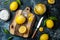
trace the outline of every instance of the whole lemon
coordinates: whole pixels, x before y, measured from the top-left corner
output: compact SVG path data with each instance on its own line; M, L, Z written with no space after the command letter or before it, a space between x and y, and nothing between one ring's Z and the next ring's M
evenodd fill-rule
M48 0L49 5L50 4L54 4L55 2L55 0Z
M55 25L54 24L53 20L49 19L46 21L46 24L47 28L51 28Z
M21 26L19 29L19 32L22 33L26 33L27 29L25 26Z
M17 24L23 24L26 20L26 18L22 15L20 15L16 17L15 20Z
M45 4L40 4L42 3L38 4L34 7L34 12L39 15L43 15L46 11L46 7Z
M40 40L48 40L49 38L48 34L43 34L40 36Z
M10 4L10 9L11 11L15 11L18 7L18 3L15 1Z
M43 32L44 28L42 27L40 27L39 30L41 32Z

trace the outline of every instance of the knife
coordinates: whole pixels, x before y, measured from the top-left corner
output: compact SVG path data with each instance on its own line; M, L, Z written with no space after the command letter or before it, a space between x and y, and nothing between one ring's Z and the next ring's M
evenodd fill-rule
M32 36L33 39L38 29L39 28L44 17L41 17L38 23L37 27L34 32Z

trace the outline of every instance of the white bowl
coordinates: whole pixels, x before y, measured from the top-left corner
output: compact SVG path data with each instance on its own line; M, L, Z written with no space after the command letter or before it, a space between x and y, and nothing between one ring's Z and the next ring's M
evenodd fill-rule
M4 9L0 11L0 19L6 21L10 18L10 14L8 10Z

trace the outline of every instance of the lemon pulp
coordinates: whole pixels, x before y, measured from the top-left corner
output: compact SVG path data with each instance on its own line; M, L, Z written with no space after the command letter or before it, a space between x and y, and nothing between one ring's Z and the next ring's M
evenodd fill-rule
M50 4L54 4L55 2L55 0L48 0L49 5Z
M19 32L22 33L26 33L27 29L25 26L21 26L19 29Z

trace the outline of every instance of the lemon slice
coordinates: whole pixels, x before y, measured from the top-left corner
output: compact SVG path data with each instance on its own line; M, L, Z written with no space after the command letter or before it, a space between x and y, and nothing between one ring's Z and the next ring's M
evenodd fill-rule
M26 33L27 29L25 26L21 26L19 29L19 33L23 33L21 34Z
M54 4L55 2L55 0L48 0L49 5L50 4Z

